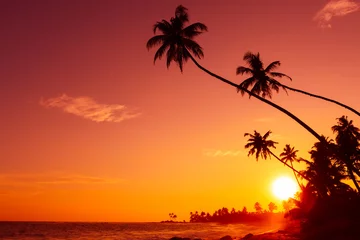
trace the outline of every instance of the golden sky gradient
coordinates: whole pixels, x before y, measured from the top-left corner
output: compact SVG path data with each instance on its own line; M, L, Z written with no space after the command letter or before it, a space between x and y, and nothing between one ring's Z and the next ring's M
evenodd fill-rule
M190 22L200 21L208 25L209 31L195 40L204 48L205 58L199 62L214 72L239 84L245 77L235 75L235 68L245 64L241 58L246 51L260 52L265 65L279 59L282 64L279 70L294 79L284 84L338 100L360 110L359 79L360 2L349 0L280 0L276 1L260 0L189 1L160 0L48 1L6 1L1 8L1 32L0 97L2 110L0 148L0 220L101 221L157 221L168 219L168 212L175 212L180 220L188 220L190 211L213 211L222 207L241 209L245 205L251 211L256 200L265 206L271 201L280 202L271 194L271 184L279 176L294 177L291 171L274 159L256 162L254 157L246 157L244 133L256 130L262 133L273 131L272 139L280 143L274 152L279 154L287 143L299 149L299 156L305 157L316 139L294 121L275 109L255 99L243 97L232 88L205 74L189 61L182 74L174 64L167 70L164 60L153 64L154 50L147 52L145 45L148 39L153 36L152 27L155 22L173 16L176 5L182 4L189 9ZM359 127L359 118L347 110L332 104L291 92L287 95L283 92L274 95L273 101L289 110L321 134L333 137L330 127L336 123L336 118L346 114Z

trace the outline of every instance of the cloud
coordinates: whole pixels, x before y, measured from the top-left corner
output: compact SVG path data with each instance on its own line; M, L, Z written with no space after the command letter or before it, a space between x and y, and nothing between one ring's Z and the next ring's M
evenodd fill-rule
M351 0L333 0L329 2L315 15L314 20L318 22L318 25L322 28L330 28L332 27L331 23L330 23L333 17L340 17L358 11L360 7L359 3L355 2Z
M245 155L245 153L243 151L239 150L219 150L211 149L207 149L203 151L203 153L204 155L210 157L227 157L225 156L235 157Z
M21 186L32 185L37 184L37 185L60 184L114 184L119 183L123 181L122 179L112 178L97 177L93 176L77 175L48 175L26 174L9 174L5 175L0 175L0 187Z
M0 196L16 196L20 194L23 197L32 197L43 194L50 189L66 189L75 187L77 188L80 186L85 189L92 189L96 186L104 187L104 185L108 186L110 185L117 186L117 184L125 182L123 179L81 175L75 174L70 175L60 174L0 174Z
M41 99L40 102L41 105L48 108L61 108L64 112L73 114L84 118L90 120L97 122L120 122L124 120L133 118L137 117L141 114L139 113L130 112L126 106L117 104L110 104L112 105L98 103L90 97L82 96L84 97L71 97L64 94L62 96L48 99L46 100Z
M256 122L272 122L276 119L273 118L265 117L263 118L259 118L253 120Z

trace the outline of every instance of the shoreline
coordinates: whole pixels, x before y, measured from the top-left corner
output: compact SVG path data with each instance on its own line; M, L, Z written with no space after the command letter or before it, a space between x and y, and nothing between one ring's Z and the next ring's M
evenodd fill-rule
M300 238L300 221L298 221L292 220L294 221L290 221L286 222L284 226L279 228L263 232L259 234L254 235L250 233L246 235L239 238L241 240L241 239L246 240L299 240Z

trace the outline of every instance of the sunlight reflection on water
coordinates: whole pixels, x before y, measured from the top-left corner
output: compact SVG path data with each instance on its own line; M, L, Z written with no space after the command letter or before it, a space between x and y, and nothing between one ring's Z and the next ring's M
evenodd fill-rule
M237 224L196 223L107 223L55 223L33 222L0 222L0 239L9 240L19 239L26 240L34 240L43 239L58 240L62 239L77 240L98 239L115 240L166 240L175 236L206 239L209 240L218 239L226 235L239 238L249 233L256 234L276 229L276 226Z

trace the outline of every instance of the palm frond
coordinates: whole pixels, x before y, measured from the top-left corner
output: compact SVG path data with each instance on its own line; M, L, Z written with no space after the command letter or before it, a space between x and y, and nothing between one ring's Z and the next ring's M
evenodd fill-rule
M272 76L273 77L279 77L280 78L285 77L291 80L292 82L292 78L289 76L285 74L277 72L269 72L268 74Z
M183 43L186 49L187 49L191 52L197 57L200 59L205 56L204 55L201 46L196 42L190 39L183 38Z
M270 135L272 133L270 129L269 131L268 131L264 134L263 139L266 140Z
M273 78L268 78L269 84L270 84L272 89L277 90L275 91L279 92L279 87L281 87L286 93L288 95L287 89L278 81Z
M157 35L148 40L147 44L146 45L147 49L150 50L150 48L154 47L161 44L166 40L166 36L164 35Z
M172 44L172 46L171 44L167 52L167 67L168 69L171 63L171 61L176 61L176 49L175 45Z
M256 137L255 136L249 133L245 133L244 136L244 137L249 136L252 138ZM258 133L256 131L253 132Z
M157 59L161 60L161 59L165 52L169 47L169 44L168 43L164 43L157 51L155 54L154 59L154 65Z
M153 26L153 30L154 34L155 34L157 30L158 30L164 34L165 35L170 34L171 32L172 27L170 23L166 20L163 19L162 21L158 22Z
M254 84L255 78L253 77L251 77L245 80L240 84L239 85L239 89L238 87L237 92L241 91L240 92L242 96L245 94L245 91L242 89L241 88L247 89Z
M260 53L254 54L250 52L246 52L243 58L243 60L247 62L251 68L255 71L259 70L263 70L263 64L260 58Z
M176 56L176 62L179 67L181 72L183 72L183 64L187 61L189 57L187 53L185 48L182 46L177 45Z
M175 10L175 17L180 19L180 20L184 22L188 22L189 20L187 10L189 10L185 7L181 5L179 5Z
M273 70L277 68L281 65L280 61L275 61L271 63L266 67L265 72L268 73Z
M202 33L208 31L208 29L206 25L202 23L198 22L197 22L188 26L182 30L182 34L183 36L191 39L196 36L197 36Z
M247 74L252 74L254 73L252 69L242 66L239 66L236 70L236 75L242 74L240 75Z

